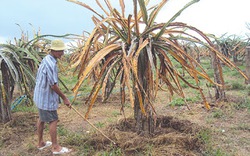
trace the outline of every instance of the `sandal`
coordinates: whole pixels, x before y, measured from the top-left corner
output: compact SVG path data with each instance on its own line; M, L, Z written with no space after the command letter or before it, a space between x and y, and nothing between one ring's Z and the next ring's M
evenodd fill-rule
M53 154L57 155L62 154L69 153L71 150L65 147L61 147L63 148L58 152L53 152Z
M52 145L52 142L48 141L46 141L44 146L38 148L39 150L43 150L43 149Z

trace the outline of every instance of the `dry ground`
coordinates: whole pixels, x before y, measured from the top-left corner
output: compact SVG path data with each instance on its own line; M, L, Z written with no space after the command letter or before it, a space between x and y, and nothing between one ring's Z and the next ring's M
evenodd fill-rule
M103 103L97 102L94 106L89 117L89 121L105 134L118 144L114 146L109 140L104 137L73 111L62 105L59 109L59 115L60 119L58 131L59 141L63 146L67 146L73 150L69 155L108 155L106 151L115 155L152 155L156 156L167 155L181 156L186 155L215 155L250 156L250 111L244 108L237 109L229 103L232 101L237 102L237 98L229 95L230 101L225 103L218 103L209 111L205 110L202 104L189 104L190 110L185 106L174 106L176 107L167 106L168 102L165 94L160 93L155 105L158 115L157 123L158 127L154 136L150 137L137 135L134 131L134 122L132 118L133 109L128 105L125 109L127 122L124 122L124 117L119 113L120 107L118 98L114 97L110 99L107 103ZM37 118L37 113L17 112L13 114L13 120L8 123L0 125L0 156L15 156L52 155L49 149L38 151L36 148L37 139L35 133L36 128L35 125ZM87 108L86 106L79 104L74 107L83 114L86 112ZM48 129L46 126L45 133L45 140L49 139Z

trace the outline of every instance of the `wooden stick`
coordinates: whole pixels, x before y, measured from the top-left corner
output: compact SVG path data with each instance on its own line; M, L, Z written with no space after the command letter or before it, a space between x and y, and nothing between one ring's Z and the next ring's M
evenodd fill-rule
M99 132L105 137L109 140L115 145L117 144L111 139L107 136L95 126L91 123L78 111L71 105L71 108L80 116L86 121L94 128Z

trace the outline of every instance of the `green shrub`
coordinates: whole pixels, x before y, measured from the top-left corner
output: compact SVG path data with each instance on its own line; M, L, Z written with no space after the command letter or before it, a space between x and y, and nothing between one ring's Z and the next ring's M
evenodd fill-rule
M232 90L242 90L240 89L244 90L245 88L241 83L237 82L233 82L232 85Z
M182 98L177 98L173 100L168 104L171 106L181 106L185 105L185 100ZM192 97L187 97L186 100L186 102L189 102L194 103L200 100L200 97L198 96L193 97L191 98Z
M182 106L186 103L185 102L183 98L179 98L175 99L168 104L171 106Z

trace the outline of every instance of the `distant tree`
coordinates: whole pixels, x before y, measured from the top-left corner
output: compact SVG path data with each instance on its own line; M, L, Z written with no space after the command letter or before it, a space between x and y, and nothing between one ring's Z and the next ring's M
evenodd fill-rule
M250 84L250 44L248 43L248 46L246 48L246 60L245 58L246 62L246 74L248 78L248 80L246 80L246 84ZM247 23L246 26L249 31L250 31L250 23ZM248 42L250 41L250 37L248 37Z
M246 80L246 84L250 84L250 47L249 45L246 49L246 75L248 78L248 80Z
M246 44L247 42L239 37L234 35L228 36L222 35L224 36L218 37L220 38L214 37L214 39L216 47L226 58L231 59L232 59L234 63L237 63L238 62L240 57L241 57L242 61L244 57L241 56L245 56L245 50ZM224 65L224 63L218 59L216 55L213 54L215 53L211 53L212 60L211 61L212 67L214 71L214 80L217 84L221 84L215 86L215 99L218 101L227 101L225 89L224 91L224 80L222 72L222 65ZM239 68L234 64L233 66L236 68ZM242 74L243 75L244 75L240 70L239 70Z

